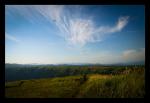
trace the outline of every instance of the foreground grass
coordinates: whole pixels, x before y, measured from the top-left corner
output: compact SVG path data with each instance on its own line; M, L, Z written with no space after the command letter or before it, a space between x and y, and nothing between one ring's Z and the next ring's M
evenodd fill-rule
M113 75L109 75L91 74L87 75L87 80L83 82L81 82L82 78L82 76L73 76L45 79L25 80L13 82L9 82L5 84L5 97L10 98L143 98L145 94L145 86L144 69L139 69L137 70L127 74Z

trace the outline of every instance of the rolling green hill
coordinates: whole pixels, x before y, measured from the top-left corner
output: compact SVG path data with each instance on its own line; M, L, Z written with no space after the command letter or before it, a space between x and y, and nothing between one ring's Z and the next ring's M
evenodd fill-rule
M121 74L114 74L116 75L109 74L105 75L99 74L88 74L85 80L82 75L74 76L59 77L47 79L40 79L24 80L12 82L6 82L5 85L5 97L8 98L143 98L145 94L145 80L144 69L138 69L129 72L125 71Z

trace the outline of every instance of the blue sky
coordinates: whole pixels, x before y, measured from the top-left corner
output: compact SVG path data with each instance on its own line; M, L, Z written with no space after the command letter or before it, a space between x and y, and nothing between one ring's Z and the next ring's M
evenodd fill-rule
M5 51L5 63L14 63L27 64L34 63L47 64L70 63L99 63L106 64L121 63L144 62L145 60L145 11L144 6L140 5L67 5L18 5L5 5L5 40L6 44Z

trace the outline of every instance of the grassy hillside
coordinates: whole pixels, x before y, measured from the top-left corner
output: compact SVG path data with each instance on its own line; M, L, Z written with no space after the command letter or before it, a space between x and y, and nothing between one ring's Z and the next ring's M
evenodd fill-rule
M5 81L8 82L16 81L21 80L39 79L46 78L62 77L67 76L75 76L85 74L96 74L94 73L103 74L114 74L122 72L127 68L134 69L135 67L135 66L129 66L131 65L125 66L109 66L91 65L75 65L77 66L69 65L55 65L57 66L49 65L22 65L10 64L6 64L5 67ZM136 66L138 68L144 68L144 66L140 65L142 66L138 65L140 66Z
M145 94L145 81L144 68L140 69L135 69L129 72L128 73L129 69L119 74L111 75L113 74L88 74L86 78L86 80L84 80L82 75L74 76L59 77L47 79L42 79L24 80L12 82L6 82L5 85L5 97L10 98L143 98Z

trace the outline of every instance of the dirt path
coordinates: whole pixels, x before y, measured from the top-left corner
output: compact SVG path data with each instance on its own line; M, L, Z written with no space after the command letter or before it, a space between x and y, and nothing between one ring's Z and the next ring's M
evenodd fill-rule
M81 79L84 79L80 81L80 85L76 91L72 96L72 98L76 98L78 95L83 84L84 85L88 80L88 78L84 76L85 77ZM86 78L86 79L85 80L85 78Z

